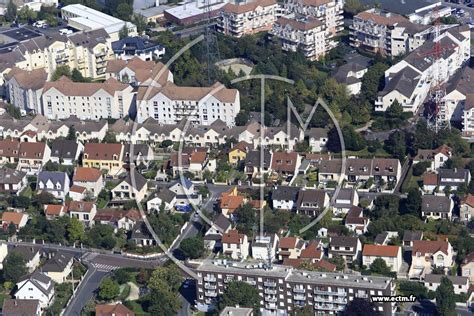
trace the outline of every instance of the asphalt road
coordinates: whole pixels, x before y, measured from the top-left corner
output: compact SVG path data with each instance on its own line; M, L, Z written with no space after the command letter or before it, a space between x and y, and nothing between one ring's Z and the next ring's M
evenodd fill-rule
M92 265L89 265L89 269L80 285L76 291L74 296L72 300L68 305L63 315L80 316L83 308L92 297L99 286L102 279L111 272L102 271L96 268Z
M422 300L421 302L409 303L404 303L404 310L407 311L412 311L416 313L416 315L422 316L426 316L437 315L436 306L434 303L428 300ZM461 307L457 306L455 309L457 315L460 316L464 316L473 315L473 313L466 308L468 307Z

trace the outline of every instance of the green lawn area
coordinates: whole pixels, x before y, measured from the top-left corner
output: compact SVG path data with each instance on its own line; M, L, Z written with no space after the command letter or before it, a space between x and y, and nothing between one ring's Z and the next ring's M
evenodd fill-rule
M375 153L369 152L367 148L362 149L364 150L356 151L352 151L346 150L346 156L356 156L360 158L367 158L378 157L383 158L385 157L390 158L391 156L390 154L386 152L383 148L376 150L376 152Z
M33 193L32 188L30 186L26 186L24 190L20 193L20 195L26 197L31 198Z
M413 176L412 172L412 168L411 166L407 173L407 177L406 177L401 189L402 192L407 192L412 188L418 188L419 186L418 182L421 181L421 176Z

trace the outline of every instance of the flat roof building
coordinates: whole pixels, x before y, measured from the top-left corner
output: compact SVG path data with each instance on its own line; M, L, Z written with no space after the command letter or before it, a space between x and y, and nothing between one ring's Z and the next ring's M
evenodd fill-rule
M65 6L61 10L62 18L67 22L69 26L79 30L94 30L104 28L109 35L112 41L119 40L119 32L124 26L128 28L129 36L133 36L137 35L137 29L135 25L129 22L124 21L91 8L88 7L81 4L73 4Z

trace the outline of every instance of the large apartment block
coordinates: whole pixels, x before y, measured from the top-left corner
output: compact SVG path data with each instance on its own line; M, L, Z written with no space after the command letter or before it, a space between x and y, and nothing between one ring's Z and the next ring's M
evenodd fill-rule
M88 83L74 82L63 76L60 80L53 82L49 82L45 84L41 98L42 108L37 111L50 119L65 119L73 115L84 120L94 120L111 118L118 119L128 115L133 99L133 89L130 85L121 83L112 78L103 83Z
M416 49L401 61L389 68L385 73L385 86L383 90L379 92L375 105L375 111L386 111L396 99L402 106L404 111L416 113L420 108L429 93L431 87L434 83L433 78L433 74L437 71L442 82L446 82L460 69L466 64L470 57L470 29L466 26L462 26L447 30L437 38L443 48L442 56L436 60L428 54L433 51L435 43L432 39L426 42Z
M311 60L316 60L325 55L327 49L326 34L325 27L321 21L311 16L300 16L296 17L292 16L287 16L285 17L280 17L273 26L271 33L280 39L283 50L296 52L299 48L307 58Z
M258 32L270 30L277 17L278 5L275 0L263 0L261 1L256 1L237 3L228 3L222 7L221 11L218 18L218 24L217 29L224 34L236 37L240 37L244 35L253 34Z
M225 88L219 82L210 87L181 87L169 82L161 87L139 87L137 95L137 122L141 123L150 117L156 120L161 124L175 124L183 119L188 119L191 123L201 125L209 125L218 120L223 121L227 126L231 127L235 125L235 118L240 109L240 96L238 90Z
M395 284L391 278L370 276L361 276L346 274L295 270L289 266L277 265L270 267L261 264L249 265L248 263L219 260L212 262L208 260L199 263L196 270L198 276L197 285L197 301L199 308L206 308L215 303L218 295L222 294L229 282L236 281L242 281L257 287L260 297L260 304L261 308L274 313L291 315L301 307L308 305L313 307L315 314L322 314L326 315L342 313L347 303L355 298L369 299L374 296L395 296ZM377 309L384 315L392 315L395 311L395 303L376 303Z
M325 27L327 33L326 35L328 39L331 39L338 34L344 29L343 24L343 10L344 0L289 0L284 3L284 11L288 14L294 14L311 16L320 20ZM337 41L331 40L328 43L330 48L337 46Z
M372 53L380 53L384 55L396 56L410 52L422 45L425 41L427 36L426 32L429 28L429 26L411 23L407 18L400 15L373 8L357 14L353 19L353 23L350 28L350 42L351 46L363 49Z

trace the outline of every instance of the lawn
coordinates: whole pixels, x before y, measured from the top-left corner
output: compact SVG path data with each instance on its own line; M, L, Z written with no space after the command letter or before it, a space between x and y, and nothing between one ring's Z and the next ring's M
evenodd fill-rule
M418 182L421 181L421 176L414 176L412 172L412 167L411 166L407 173L407 175L402 185L401 192L407 192L412 188L419 188L419 186Z

